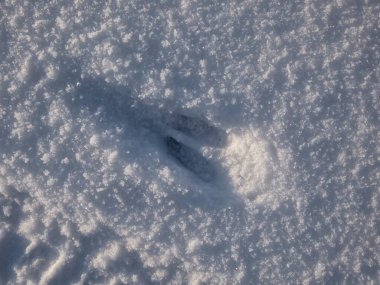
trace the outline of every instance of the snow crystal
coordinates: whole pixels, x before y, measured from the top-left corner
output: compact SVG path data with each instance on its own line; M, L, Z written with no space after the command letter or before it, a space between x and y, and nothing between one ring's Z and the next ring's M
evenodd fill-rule
M110 152L107 159L108 163L111 164L115 162L117 160L118 156L118 151L114 150L115 151L110 151Z

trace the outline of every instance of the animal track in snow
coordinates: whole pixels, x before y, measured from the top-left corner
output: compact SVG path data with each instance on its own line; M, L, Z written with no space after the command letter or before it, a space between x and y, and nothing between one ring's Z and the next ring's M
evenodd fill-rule
M226 133L222 130L210 124L204 120L176 113L164 115L164 121L167 126L176 130L195 140L199 144L203 145L207 144L216 147L224 145L226 143L227 139ZM182 142L181 142L170 135L165 136L165 144L167 149L167 153L173 157L185 168L196 175L197 177L206 182L210 182L214 180L216 176L216 170L214 165L198 151Z
M258 196L267 193L267 189L271 188L272 178L276 175L275 166L278 162L278 156L276 147L265 139L258 131L250 128L238 131L229 131L229 138L227 141L227 132L216 127L204 120L180 114L165 114L165 123L169 128L173 128L181 134L185 134L185 138L179 139L167 130L165 138L165 143L168 154L177 160L179 164L197 176L197 177L206 182L212 182L223 177L216 175L221 171L229 177L234 192L250 199ZM205 152L215 155L219 162L221 167L211 161L207 158ZM192 138L192 140L196 142L194 147L189 144L190 140L186 142L186 137ZM197 150L197 145L208 146L203 149L202 153Z
M165 139L166 146L169 154L176 158L180 164L190 171L203 180L207 182L212 181L215 177L215 170L211 163L199 153L190 147L183 144L172 137L168 136Z
M266 190L276 188L271 184L278 172L279 163L288 159L281 159L281 152L258 130L249 126L224 130L212 124L205 119L169 110L159 110L155 107L147 105L138 100L125 100L118 103L118 98L125 98L120 92L107 84L90 81L82 82L79 92L85 102L91 102L88 108L96 112L100 111L104 113L102 118L106 121L115 122L126 122L132 130L141 127L145 130L140 134L144 135L152 133L159 140L155 141L166 149L166 154L175 160L179 166L185 169L204 182L211 183L217 188L227 188L244 197L256 197L264 193L272 192ZM114 98L111 94L119 94L114 101L107 98ZM74 109L82 104L75 101Z
M226 132L210 124L206 121L201 119L184 115L182 114L174 113L166 117L166 123L171 127L195 139L202 144L216 147L220 147L224 146L227 142L227 137Z

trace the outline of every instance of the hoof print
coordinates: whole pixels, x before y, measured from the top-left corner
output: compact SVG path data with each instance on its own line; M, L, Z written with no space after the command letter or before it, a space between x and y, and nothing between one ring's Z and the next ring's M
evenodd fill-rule
M173 128L191 137L195 138L198 142L212 146L217 147L223 147L227 141L227 137L226 133L222 130L212 125L206 121L201 119L184 115L182 114L174 113L170 115L167 121L168 125Z
M173 156L180 164L188 170L193 173L202 180L207 182L212 181L215 177L215 171L211 163L205 158L201 154L189 147L169 136L165 138L166 147L169 155Z

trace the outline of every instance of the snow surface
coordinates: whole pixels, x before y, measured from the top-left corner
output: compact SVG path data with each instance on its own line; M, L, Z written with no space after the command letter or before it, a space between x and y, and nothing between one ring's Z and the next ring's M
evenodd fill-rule
M219 1L182 0L36 1L2 0L0 7L0 284L329 284L379 284L380 242L379 182L380 178L379 114L380 108L380 2L376 0L296 1L265 0Z

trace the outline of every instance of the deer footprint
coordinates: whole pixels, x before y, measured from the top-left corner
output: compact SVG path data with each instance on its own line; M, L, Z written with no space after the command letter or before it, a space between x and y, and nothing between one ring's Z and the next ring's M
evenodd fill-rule
M165 117L166 124L172 128L177 130L197 140L200 144L213 146L216 147L223 147L227 142L227 137L226 133L222 130L214 126L210 125L207 121L197 118L184 115L182 114L174 113Z
M168 126L192 138L202 145L210 145L216 147L220 147L224 145L227 140L225 132L211 125L207 122L203 120L179 114L172 114L170 117L168 116L165 121ZM199 152L191 147L181 142L169 135L165 137L165 143L168 154L176 159L178 163L202 180L206 182L210 182L216 178L216 170L212 163Z

